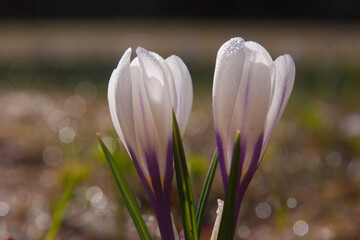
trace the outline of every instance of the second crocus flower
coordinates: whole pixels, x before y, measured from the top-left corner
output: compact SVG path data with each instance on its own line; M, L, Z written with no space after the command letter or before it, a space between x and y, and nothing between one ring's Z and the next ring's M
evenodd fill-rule
M172 110L173 108L182 134L185 130L192 106L193 93L191 79L188 69L180 58L176 56L171 56L165 60L157 54L138 47L136 51L137 57L131 61L131 48L124 53L117 67L112 73L108 88L108 98L111 116L115 128L123 144L127 150L133 161L137 172L154 208L157 218L161 236L165 240L173 240L174 236L170 207L170 193L172 180L174 173L172 139Z
M233 38L222 45L218 52L215 69L213 89L213 106L216 138L219 154L219 161L225 192L226 192L235 140L237 131L241 133L240 148L240 159L239 180L237 190L235 216L234 222L236 224L241 202L245 192L264 154L273 131L280 119L290 96L293 87L295 75L295 65L291 56L287 54L279 57L274 62L266 50L260 44L250 41L246 42L241 38Z

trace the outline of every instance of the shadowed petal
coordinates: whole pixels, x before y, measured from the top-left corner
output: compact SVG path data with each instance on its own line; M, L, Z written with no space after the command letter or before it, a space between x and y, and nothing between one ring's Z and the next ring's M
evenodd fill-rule
M185 131L190 114L192 108L193 94L193 90L191 78L189 71L184 63L179 57L173 55L164 60L169 69L171 73L171 78L168 78L171 97L173 103L172 103L179 126L180 133L183 135Z
M272 62L263 62L259 61L252 63L248 73L249 79L247 87L246 86L244 117L243 123L241 127L242 141L246 141L246 149L242 149L242 151L246 151L243 167L247 172L252 161L257 161L260 159L254 159L253 154L254 150L257 145L258 139L263 136L265 122L270 99L271 87L271 71L273 71L274 65Z
M284 111L291 94L294 83L295 77L295 64L293 60L290 55L286 54L277 58L275 61L276 74L273 88L274 90L269 108L268 113L265 129L264 140L264 147L262 152L262 156L263 155L268 144L272 133L274 129L277 125Z

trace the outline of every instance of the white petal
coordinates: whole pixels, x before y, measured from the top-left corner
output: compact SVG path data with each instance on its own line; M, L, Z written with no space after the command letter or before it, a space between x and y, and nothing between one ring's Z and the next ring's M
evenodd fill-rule
M290 55L286 54L277 58L275 61L276 74L273 88L274 88L273 94L269 108L268 113L265 130L264 143L264 150L265 150L274 129L277 125L283 113L289 99L294 84L295 76L295 64L293 60Z
M244 167L248 169L257 140L263 135L265 122L270 98L272 77L274 70L274 64L271 58L265 49L256 43L250 42L245 42L240 38L235 38L225 43L219 50L215 71L213 93L214 120L217 133L220 134L223 144L227 172L229 172L236 132L240 130L242 142L246 144L246 151Z
M236 133L230 133L230 126L233 121L234 128L240 128L241 110L239 105L235 110L235 106L239 94L240 84L242 79L245 57L244 41L240 38L233 38L222 45L218 52L216 62L213 87L213 106L214 122L216 131L222 140L223 144L223 149L228 149L229 153L233 146L228 146L229 142L234 139ZM231 157L229 158L227 153L224 152L226 165L230 165ZM233 120L233 115L236 119Z
M241 128L241 137L246 145L246 153L243 168L248 169L251 163L256 144L259 140L262 141L262 137L264 133L264 128L268 109L270 100L272 73L275 65L271 62L254 61L253 58L257 59L259 57L254 55L250 58L251 64L247 73L248 82L248 86L246 86L245 97L244 117Z
M257 62L261 62L266 65L271 66L269 65L273 65L273 61L272 58L268 52L264 47L257 43L252 41L247 41L245 44L246 48L250 50L255 53L256 53L256 59L253 61ZM271 82L271 96L273 95L273 91L274 91L273 87L274 85L273 81L275 80L275 68L271 67L271 77L272 75Z
M137 52L140 64L143 74L143 82L138 82L134 92L137 96L133 95L137 105L133 107L137 109L142 109L142 113L140 113L136 116L134 115L137 131L136 129L137 134L141 140L144 148L150 151L154 151L157 153L161 175L164 176L167 147L172 134L172 125L171 102L165 84L165 75L160 63L154 56L144 49L139 49L138 47Z
M245 42L245 47L252 51L257 53L256 58L258 58L254 61L258 62L262 62L265 64L271 64L273 61L270 55L266 49L264 47L257 43L252 41L249 41Z
M168 78L171 97L174 110L179 124L179 128L182 135L184 134L190 114L192 106L193 98L193 90L191 77L189 72L186 66L182 60L174 55L169 57L164 61L170 70L172 78Z
M164 83L165 87L168 89L169 97L170 95L172 105L175 110L177 105L178 100L176 95L176 91L174 83L173 76L172 72L165 60L159 55L156 53L149 51L148 53L152 55L160 64L162 68L165 75L164 80L165 80Z
M135 151L137 150L136 145L136 141L134 131L133 115L132 106L132 86L130 72L130 66L131 48L129 48L124 54L120 60L118 66L113 72L110 79L108 89L108 99L111 117L116 130L123 144L128 151L127 143Z

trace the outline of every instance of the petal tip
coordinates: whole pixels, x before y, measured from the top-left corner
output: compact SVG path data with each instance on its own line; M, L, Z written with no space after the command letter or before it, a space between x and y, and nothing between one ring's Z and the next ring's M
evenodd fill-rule
M129 47L124 53L119 61L119 62L117 66L117 68L119 68L125 64L126 64L130 63L130 59L132 51L131 47Z
M139 45L136 49L136 51L137 55L145 53L146 53L150 52L144 48L140 46Z

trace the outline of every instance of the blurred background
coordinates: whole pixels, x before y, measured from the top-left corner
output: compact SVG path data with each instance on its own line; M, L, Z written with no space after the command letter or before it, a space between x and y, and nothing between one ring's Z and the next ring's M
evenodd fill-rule
M258 42L266 48L274 59L285 53L292 54L296 64L296 77L294 89L287 108L273 137L266 155L245 196L236 233L236 239L261 240L279 239L283 240L304 239L311 240L360 239L360 104L360 2L355 0L335 1L300 1L270 0L206 2L201 0L174 2L161 0L81 1L42 1L2 0L0 4L0 239L48 239L59 230L56 239L138 239L136 231L114 183L108 167L99 150L95 134L99 132L107 145L116 157L136 197L153 236L157 234L154 214L130 159L119 142L110 119L106 95L107 84L112 71L127 48L140 46L158 53L164 57L175 54L182 58L188 67L193 79L194 95L193 109L184 140L196 203L199 196L215 145L211 100L212 80L217 50L228 39L238 36ZM216 198L224 198L221 180L218 172L208 201L202 239L209 239L216 214ZM171 197L173 213L179 230L181 226L178 198L174 180ZM53 220L56 224L50 229Z

